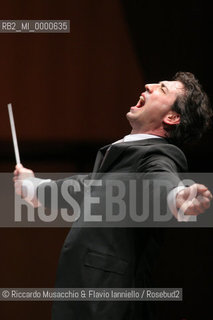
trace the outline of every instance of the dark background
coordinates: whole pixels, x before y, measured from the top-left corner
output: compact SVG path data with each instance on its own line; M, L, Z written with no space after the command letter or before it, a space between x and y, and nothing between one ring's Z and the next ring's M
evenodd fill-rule
M97 148L129 133L130 129L125 117L126 112L137 100L146 83L169 79L178 71L191 71L197 76L212 101L211 79L212 75L212 43L211 6L199 1L187 1L182 6L179 2L159 3L131 0L124 0L40 1L9 1L0 4L1 19L70 19L71 30L70 34L0 34L0 67L1 107L0 145L1 149L0 167L2 172L12 172L15 164L6 104L11 102L13 106L22 164L38 172L62 172L91 171ZM211 304L213 279L212 274L213 261L211 248L213 235L211 229L168 230L165 244L155 269L154 280L158 287L183 287L184 301L174 303L156 303L161 320L200 319L213 320ZM1 257L0 272L0 287L53 287L59 253L68 229L40 229L36 228L18 229L0 228ZM13 319L17 317L24 319L50 319L51 303L45 302L5 302L0 305L0 319ZM183 148L188 158L190 172L211 172L213 156L211 145L213 134L211 130L200 142Z

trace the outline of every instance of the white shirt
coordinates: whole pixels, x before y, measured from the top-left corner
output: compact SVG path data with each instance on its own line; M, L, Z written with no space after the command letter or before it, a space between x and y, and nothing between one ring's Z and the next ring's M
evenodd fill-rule
M124 136L124 138L117 141L112 144L116 144L122 142L134 141L141 140L149 139L154 138L162 138L160 137L155 135L147 134L131 134Z

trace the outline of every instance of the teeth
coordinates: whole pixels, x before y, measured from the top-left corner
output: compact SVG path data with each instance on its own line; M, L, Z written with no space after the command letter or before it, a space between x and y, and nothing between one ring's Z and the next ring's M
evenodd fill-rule
M140 106L143 107L145 103L145 98L141 95L139 100L140 102Z

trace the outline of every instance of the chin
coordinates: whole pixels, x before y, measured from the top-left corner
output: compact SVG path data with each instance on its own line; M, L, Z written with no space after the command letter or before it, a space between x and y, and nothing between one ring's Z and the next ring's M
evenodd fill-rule
M132 113L130 111L126 113L126 117L128 120L132 118Z
M137 110L130 110L126 115L127 118L130 119L134 119L138 117L138 113Z
M135 118L133 113L129 112L126 114L126 117L131 127L133 126L134 120Z

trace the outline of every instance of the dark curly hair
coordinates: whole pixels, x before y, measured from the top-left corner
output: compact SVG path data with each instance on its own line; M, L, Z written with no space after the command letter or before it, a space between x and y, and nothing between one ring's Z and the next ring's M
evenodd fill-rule
M188 72L179 72L175 74L172 80L175 81L180 81L184 86L184 93L179 95L176 100L171 109L176 112L180 115L181 119L180 124L169 126L164 126L167 133L168 138L173 142L179 145L183 143L192 141L199 140L203 134L210 126L212 122L211 118L212 118L213 113L207 96L199 82L192 73Z

